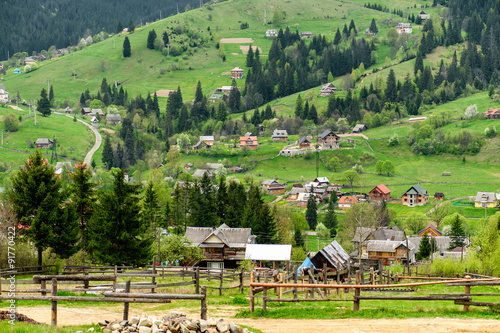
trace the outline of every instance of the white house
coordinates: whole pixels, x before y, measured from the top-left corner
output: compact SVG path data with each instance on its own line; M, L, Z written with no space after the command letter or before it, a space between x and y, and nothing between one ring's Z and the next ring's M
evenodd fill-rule
M4 84L0 84L0 103L7 103L9 99L9 95L7 91L5 89L3 85Z
M269 29L271 30L267 30L265 34L265 37L270 38L274 38L278 36L278 34L277 30L273 29Z
M410 23L403 23L399 22L396 28L398 34L412 34L412 27Z

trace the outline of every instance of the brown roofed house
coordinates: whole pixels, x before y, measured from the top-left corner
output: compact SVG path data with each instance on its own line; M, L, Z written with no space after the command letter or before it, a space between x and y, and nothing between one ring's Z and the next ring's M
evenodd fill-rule
M410 207L421 206L426 204L429 200L429 195L427 191L419 184L413 186L412 187L402 194L402 204L407 206Z
M326 130L318 136L318 142L322 147L324 149L339 149L340 137L331 131L330 130Z
M245 146L247 149L256 150L258 149L258 141L256 136L243 136L241 137L240 138L240 143L239 145L240 149L244 149Z
M369 196L371 201L380 201L384 200L386 201L390 200L390 195L391 191L383 184L379 184L381 185L378 185L369 192Z
M437 192L434 195L434 199L439 200L444 200L445 195L443 194L445 193Z
M301 149L305 149L310 148L311 144L311 139L307 137L302 137L298 139L299 148Z
M418 231L418 236L421 237L425 234L428 236L433 237L437 237L442 236L442 234L433 224L429 224L427 227L422 230Z
M280 183L278 182L274 179L266 179L268 180L264 180L261 184L261 189L267 188L268 192L268 194L273 195L279 194L283 194L285 193L286 185L285 183Z
M235 67L235 68L231 70L231 79L242 79L244 75L244 70L238 67Z
M491 108L484 112L484 117L487 119L500 119L500 108Z

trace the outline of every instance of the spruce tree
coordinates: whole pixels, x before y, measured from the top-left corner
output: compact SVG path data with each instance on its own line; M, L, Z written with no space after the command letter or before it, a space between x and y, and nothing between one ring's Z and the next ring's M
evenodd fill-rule
M51 114L50 105L50 101L47 96L47 92L45 88L43 88L40 95L41 97L39 101L38 99L37 109L44 117L48 116Z
M123 30L124 29L122 23L120 22L119 21L116 29L116 33L121 33Z
M374 34L378 34L378 29L374 18L373 17L371 22L369 31Z
M414 74L417 75L418 71L423 72L424 68L423 61L423 57L421 53L422 52L417 52L416 61L415 60L414 70Z
M146 263L150 260L152 239L146 234L150 224L141 217L137 186L125 184L125 176L124 169L112 173L114 178L112 191L108 192L101 192L95 208L93 216L89 224L89 230L91 236L89 246L93 258L99 262L104 264L121 265L141 265Z
M229 202L228 200L228 196L226 182L224 177L220 177L219 184L219 186L217 190L216 201L217 216L219 220L219 224L225 223Z
M159 228L162 223L162 218L159 204L158 199L158 194L154 187L153 183L150 181L147 186L142 199L141 216L143 222L148 225L152 233L151 237L154 239L158 239L160 230Z
M451 229L449 235L451 240L450 243L449 250L452 250L457 247L464 247L465 245L465 233L460 216L457 212L453 218L451 225Z
M130 19L128 27L128 32L130 33L134 32L135 28L135 24L134 26L132 19L131 21Z
M333 44L336 45L340 44L341 40L342 40L342 37L339 29L338 27L334 38Z
M106 169L109 170L114 166L114 156L113 149L111 145L111 141L109 137L110 136L106 136L104 142L104 144L102 156L102 162L106 165Z
M308 113L307 117L315 123L313 124L318 124L318 117L315 105L313 103Z
M295 111L295 117L301 118L303 113L303 101L300 95L301 94L299 94L296 100Z
M72 181L70 186L71 202L75 209L80 231L81 239L84 249L87 249L88 237L87 225L92 215L93 209L93 205L95 201L95 189L96 184L91 182L92 173L89 167L85 163L76 164L71 176Z
M157 36L155 31L153 28L150 32L149 30L147 41L147 48L152 49L154 49L154 42Z
M385 96L388 101L392 102L396 102L397 96L397 88L395 74L393 70L392 68L388 76L385 92Z
M317 221L317 211L316 198L313 192L311 186L311 190L307 205L307 207L305 217L311 230L315 230L316 229Z
M54 94L53 87L51 84L50 88L48 98L51 103L51 105L54 99Z
M244 213L247 202L247 197L244 186L233 181L229 184L227 192L228 202L225 223L232 228L241 227L242 225L242 217Z
M334 200L330 200L333 198L330 198L324 220L323 224L330 230L331 237L335 237L337 234L337 223L338 225L337 218L334 208ZM332 195L333 197L333 192Z
M195 98L194 103L199 103L203 102L203 96L204 98L202 91L201 83L202 82L198 81L195 92Z
M299 228L295 228L294 233L294 237L295 245L296 247L300 247L304 248L304 238L303 238L301 230Z
M162 37L165 47L169 44L169 40L168 33L165 31L164 30Z
M357 34L357 30L354 22L351 18L351 21L349 27L349 32L354 29L354 33Z
M260 191L258 187L251 187L248 200L243 214L242 223L242 227L252 228L252 232L257 236L256 242L260 244L273 244L276 240L276 227L274 218L268 205L263 202Z
M418 260L426 259L430 256L431 252L431 244L428 236L426 235L428 234L424 234L421 239L419 247L419 251L416 256Z
M123 47L123 52L122 50L123 56L124 58L132 56L131 55L131 46L128 37L126 36L124 40Z
M246 59L246 66L249 67L253 67L254 59L254 54L252 46L250 44Z

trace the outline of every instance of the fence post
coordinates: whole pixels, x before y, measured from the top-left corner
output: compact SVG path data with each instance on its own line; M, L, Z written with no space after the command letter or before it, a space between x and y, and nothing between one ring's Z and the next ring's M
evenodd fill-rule
M471 294L470 293L471 286L470 285L466 285L465 288L465 294L467 295ZM467 304L466 306L465 304L463 310L466 311L470 311L470 305ZM471 279L471 276L466 274L465 279ZM468 301L469 300L465 301L468 302Z
M263 311L266 311L267 309L267 288L265 287L263 287ZM268 283L268 274L265 274L264 279L264 283Z
M282 298L283 288L284 287L279 287L278 290L278 298L280 299ZM283 275L284 274L280 273L278 275L278 280L280 284L283 284Z
M244 267L241 267L240 278L240 286L239 291L241 295L243 292L244 275Z
M294 265L293 268L293 276L294 284L297 284L297 266ZM294 287L293 290L293 298L296 299L297 299L297 287Z
M123 320L128 320L129 310L129 304L128 302L124 302L124 309L123 316ZM131 280L129 279L128 279L125 284L125 293L130 293L131 284Z
M0 279L0 295L2 295L2 289L1 276Z
M113 288L113 292L116 292L116 288L117 274L117 265L115 265L114 270L114 275Z
M254 288L251 284L250 287L250 312L254 312ZM250 271L250 283L252 284L254 281L254 274L256 274L252 271L251 273Z
M87 294L87 290L89 289L89 282L90 281L86 280L84 282L84 287L85 291L84 294ZM84 275L87 276L90 274L87 272L85 272Z
M195 293L198 294L199 294L200 280L200 268L201 267L197 266L195 272Z
M156 255L153 256L153 260L152 277L152 284L151 293L155 293L155 283L156 267Z
M40 285L41 285L40 289L41 287L41 290L45 290L46 288L46 282L45 280L41 280ZM41 291L41 295L44 296L46 296L46 291Z
M358 297L360 296L360 288L355 288L354 303L353 311L355 312L359 311L360 301Z
M221 268L220 279L219 295L222 296L223 280L223 278L224 268Z
M207 296L207 291L206 286L202 286L201 288L201 292L203 296L203 297L201 300L201 316L200 318L204 320L207 320L207 304L206 300Z
M53 326L57 326L57 301L52 300L54 301L51 302L51 325ZM57 296L57 279L53 278L52 279L52 296Z
M324 284L328 284L327 279L328 278L327 271L327 266L326 261L323 266L323 282ZM326 288L324 288L324 292L325 296L328 296L329 290Z

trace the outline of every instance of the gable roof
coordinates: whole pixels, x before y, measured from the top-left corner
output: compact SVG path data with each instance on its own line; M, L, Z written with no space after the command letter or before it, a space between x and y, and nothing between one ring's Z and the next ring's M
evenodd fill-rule
M323 139L329 135L329 134L333 134L335 135L331 130L327 130L325 131L318 136L318 138Z
M477 192L477 194L475 200L477 202L481 202L485 201L488 203L492 203L496 201L498 201L494 192Z
M367 129L367 126L364 124L356 124L353 129L353 131L356 131L363 130Z
M346 251L342 247L338 242L334 240L330 244L326 246L317 253L311 260L314 265L320 269L323 265L323 258L327 261L328 266L330 266L338 270L338 271L342 270L347 269L349 265L350 257Z
M119 114L107 114L106 116L107 120L116 121L121 121L121 115Z
M408 194L419 194L423 196L428 195L427 189L426 191L420 184L416 184L406 191L402 193L404 194L403 195L407 193Z
M289 195L293 195L303 193L307 193L307 189L302 187L291 187L293 188L289 191Z
M310 138L306 137L302 137L298 139L299 144L307 142L310 143L312 142Z
M53 142L53 140L49 140L48 138L38 138L36 142L34 143L39 144L52 144Z
M403 230L401 230L396 226L392 226L390 227L386 227L378 229L371 227L360 227L356 228L355 234L351 241L354 242L360 242L360 232L361 234L361 242L365 242L370 235L376 240L384 240L401 241L405 239L405 234Z
M327 177L317 177L314 181L314 182L325 183L329 183L329 181Z
M396 252L396 249L402 245L406 247L406 241L399 241L377 240L369 240L367 244L367 252ZM408 241L408 247L410 250L414 247L411 242Z
M276 129L273 131L272 138L287 138L288 136L287 131L285 130L280 130Z
M193 174L192 176L195 177L201 178L203 177L206 172L210 178L211 176L212 178L212 175L210 171L205 169L197 169Z
M424 233L429 229L433 231L436 235L441 236L442 236L442 234L433 224L429 224L428 226L423 229L417 232L418 236L423 236Z
M222 224L219 228L201 227L187 227L185 237L187 238L197 246L203 245L206 240L213 236L217 237L225 245L231 248L238 247L243 247L254 242L255 236L251 236L251 228L229 228L226 224ZM208 246L200 246L203 247L210 247Z
M383 184L379 184L381 185L378 185L369 192L370 193L376 190L377 190L383 194L389 194L392 192Z
M338 203L341 204L356 204L358 200L357 197L353 196L342 196L339 201Z

